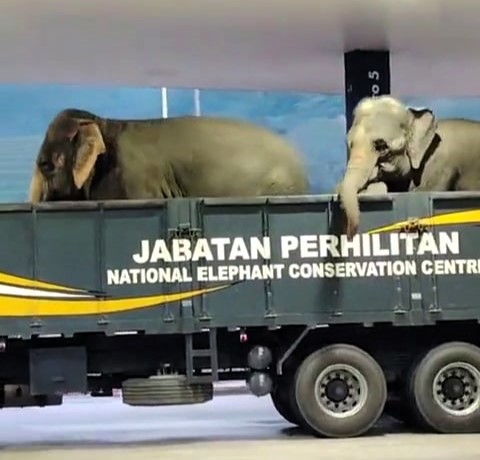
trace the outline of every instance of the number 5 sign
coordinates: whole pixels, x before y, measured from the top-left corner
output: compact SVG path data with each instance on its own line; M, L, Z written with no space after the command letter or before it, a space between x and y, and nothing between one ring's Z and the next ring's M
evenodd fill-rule
M351 125L353 110L359 101L365 97L373 97L385 94L390 94L390 74L389 51L373 51L355 50L344 54L345 81L346 116L347 122L347 132Z

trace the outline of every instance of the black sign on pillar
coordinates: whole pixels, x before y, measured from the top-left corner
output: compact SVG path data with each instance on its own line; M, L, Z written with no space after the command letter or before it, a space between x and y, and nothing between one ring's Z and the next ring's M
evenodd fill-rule
M353 111L358 102L365 97L382 95L383 94L390 94L390 72L389 51L354 50L344 54L345 84L346 114L347 132L352 125Z

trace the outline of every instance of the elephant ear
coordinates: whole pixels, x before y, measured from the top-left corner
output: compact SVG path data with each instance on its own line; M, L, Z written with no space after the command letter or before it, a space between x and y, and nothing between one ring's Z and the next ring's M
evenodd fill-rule
M73 168L73 177L75 185L80 190L89 177L92 172L99 155L105 153L106 148L102 134L97 123L87 120L78 120L78 132L79 146L77 149L76 156Z
M46 141L50 143L54 142L67 141L73 141L74 137L79 133L80 124L85 122L88 120L80 120L76 118L71 117L62 112L55 117L48 127L46 135Z
M418 169L427 150L435 137L437 126L437 122L433 112L429 109L414 109L410 108L409 110L412 116L412 120L411 131L409 141L408 150L413 169Z

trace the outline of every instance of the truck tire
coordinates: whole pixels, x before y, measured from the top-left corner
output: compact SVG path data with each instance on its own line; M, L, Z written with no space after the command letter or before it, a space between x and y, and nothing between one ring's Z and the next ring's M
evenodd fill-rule
M166 376L157 376L149 378L134 378L124 381L122 385L122 399L124 404L135 406L153 406L176 405L195 404L204 403L213 399L213 384L209 383L201 383L191 384L187 383L186 376L182 375L168 375Z
M295 412L294 407L292 407L292 393L290 390L292 383L292 377L287 377L287 378L279 380L273 390L270 394L272 402L274 406L277 411L284 419L293 424L299 426L300 422Z
M442 433L473 433L480 432L480 348L471 344L462 342L450 342L435 347L424 354L413 367L408 384L408 400L418 422L423 428Z
M377 421L381 415L387 399L387 388L385 376L380 366L371 355L355 346L344 344L334 344L323 348L314 352L307 357L298 368L295 376L294 391L297 407L302 419L302 426L306 425L315 436L338 437L351 437L358 436L368 431Z

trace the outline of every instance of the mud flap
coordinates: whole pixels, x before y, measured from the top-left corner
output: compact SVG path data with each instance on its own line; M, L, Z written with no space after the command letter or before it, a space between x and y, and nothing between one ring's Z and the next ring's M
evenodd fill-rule
M59 395L69 393L87 393L88 388L87 379L87 355L85 347L64 347L60 348L43 348L31 349L29 355L30 381L30 393L33 395Z

